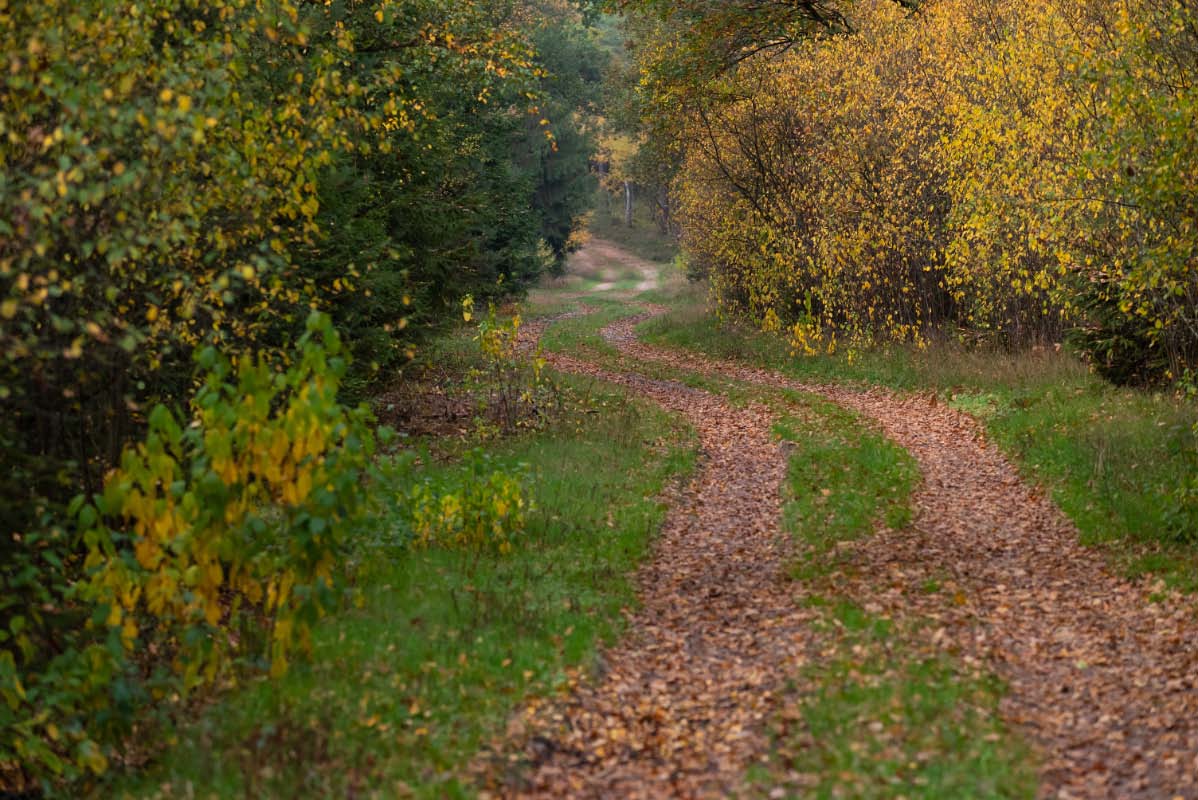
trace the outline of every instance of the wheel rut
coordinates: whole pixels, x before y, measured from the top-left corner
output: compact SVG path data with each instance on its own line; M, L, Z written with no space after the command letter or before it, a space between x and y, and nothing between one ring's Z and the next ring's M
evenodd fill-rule
M1081 545L1075 526L1042 493L1026 484L970 416L925 397L798 382L772 371L645 344L634 336L638 321L663 309L651 306L647 314L618 322L607 331L608 338L632 358L773 387L816 393L871 420L917 459L924 481L911 500L917 517L904 531L883 530L848 547L844 592L896 615L917 615L936 622L932 635L943 648L997 673L1009 685L1002 709L1004 718L1027 734L1042 755L1040 797L1067 798L1198 798L1198 611L1193 600L1145 581L1131 582L1112 573L1101 554ZM934 581L945 588L933 593L924 588Z
M1029 736L1041 755L1039 796L1057 798L1198 798L1198 628L1193 600L1113 575L1100 555L1080 545L1073 525L1040 493L1028 486L967 415L924 398L798 382L771 371L646 344L635 337L636 323L664 309L645 305L646 313L609 325L602 333L626 357L694 372L818 394L871 420L916 458L924 479L913 498L916 521L903 531L883 530L842 550L848 564L841 586L845 594L891 616L924 618L934 643L957 658L998 674L1010 688L1001 708L1005 719ZM549 354L548 361L559 370L613 381L686 417L698 430L704 457L699 474L671 507L652 559L640 575L642 606L631 618L628 636L604 654L604 672L537 720L541 732L530 740L528 782L506 787L504 794L549 797L707 797L737 793L744 768L764 750L762 722L784 680L794 677L812 649L811 613L796 602L804 590L782 574L788 549L778 530L784 458L770 434L772 413L764 407L735 408L721 398L677 384L604 369L569 355Z
M649 563L639 574L641 606L631 617L628 636L604 653L602 675L554 708L528 749L533 768L522 786L508 786L504 794L547 797L719 797L733 792L748 761L763 748L761 724L777 688L804 658L808 615L795 604L783 573L787 547L778 529L785 460L770 431L773 416L766 407L735 408L721 398L671 382L609 372L570 356L551 354L546 358L556 369L617 383L687 418L698 432L703 457L696 478L675 497Z

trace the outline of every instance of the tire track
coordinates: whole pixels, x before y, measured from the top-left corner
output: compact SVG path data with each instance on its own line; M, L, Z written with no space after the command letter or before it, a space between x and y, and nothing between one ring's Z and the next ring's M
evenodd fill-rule
M1081 545L1075 527L1043 494L1029 486L968 415L924 399L876 389L864 391L798 382L774 372L649 345L636 340L635 324L664 310L651 306L646 314L620 321L604 331L607 339L632 358L773 387L816 393L870 419L918 460L924 482L913 498L916 520L906 531L884 531L850 546L854 568L846 591L898 615L919 615L939 623L932 635L942 647L998 673L1010 686L1002 707L1005 718L1028 734L1043 755L1040 796L1056 798L1198 798L1198 616L1193 600L1145 582L1132 582L1112 574L1101 555ZM946 578L947 591L929 593L921 587Z

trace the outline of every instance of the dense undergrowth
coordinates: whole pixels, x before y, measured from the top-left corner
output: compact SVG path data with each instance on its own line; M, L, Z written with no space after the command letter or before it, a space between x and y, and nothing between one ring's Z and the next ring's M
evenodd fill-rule
M321 612L339 603L346 542L361 511L372 504L374 427L355 405L406 364L431 334L452 324L465 295L482 301L513 296L562 263L593 192L591 115L605 58L586 31L578 5L484 0L377 0L369 2L51 0L43 3L0 3L0 41L7 63L0 85L0 619L0 790L72 792L123 759L122 745L161 707L177 705L246 671L283 672ZM322 313L322 331L304 333L312 310ZM515 498L510 487L493 485L495 497Z
M964 341L1027 346L1072 340L1108 378L1120 383L1192 383L1198 360L1195 207L1198 19L1192 4L1178 0L1067 0L948 0L733 4L701 0L630 0L635 88L644 152L662 152L657 163L670 177L684 249L693 273L709 276L720 312L789 336L796 349L812 353L897 342L921 342L947 334Z

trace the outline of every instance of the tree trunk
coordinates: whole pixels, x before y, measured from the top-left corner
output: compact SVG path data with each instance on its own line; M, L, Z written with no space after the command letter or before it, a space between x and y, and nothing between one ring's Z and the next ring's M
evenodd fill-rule
M669 235L671 227L671 206L669 193L667 189L663 187L658 190L655 199L659 209L658 221L659 231L664 235Z
M633 185L631 181L624 180L625 198L625 224L628 228L633 226Z

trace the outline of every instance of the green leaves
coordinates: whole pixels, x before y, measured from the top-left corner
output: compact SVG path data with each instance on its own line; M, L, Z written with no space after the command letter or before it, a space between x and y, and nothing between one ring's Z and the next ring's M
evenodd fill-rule
M362 482L375 442L364 412L348 410L337 399L412 359L416 333L444 320L461 293L492 299L524 290L546 265L542 238L569 236L580 209L571 181L586 171L586 137L571 141L569 158L544 156L567 191L533 203L546 139L527 125L551 85L527 34L542 23L529 6L490 1L386 0L295 4L286 0L59 0L0 2L0 42L8 56L0 82L0 442L6 467L0 485L0 658L9 658L28 697L8 716L0 716L0 771L19 763L19 783L57 774L68 780L99 768L110 744L160 692L211 683L259 640L226 627L250 623L249 607L275 625L256 654L282 667L316 610L333 597L335 555L361 501ZM56 739L31 709L58 717ZM570 120L576 98L562 91L561 118ZM119 687L130 688L119 712L107 705Z
M327 316L313 313L292 367L278 373L262 358L241 357L235 365L209 347L197 354L208 374L195 395L193 419L186 426L163 404L150 411L145 440L123 452L119 468L107 476L102 497L72 504L87 552L85 575L70 593L73 606L91 619L71 646L46 664L26 641L19 664L9 649L0 649L0 694L9 711L0 713L0 760L19 753L33 775L45 770L66 777L105 771L113 735L132 722L133 709L110 709L111 678L143 661L147 652L171 652L169 663L154 663L153 692L186 692L224 676L235 662L268 662L274 674L285 670L293 649L306 643L308 626L341 597L339 563L349 530L366 512L375 441L368 410L343 408L336 397L343 366L340 341ZM8 632L19 642L26 638L27 620L18 614L8 616ZM74 750L69 752L53 731L73 733ZM65 674L90 676L65 681Z
M531 479L527 465L506 465L497 462L483 450L477 448L467 453L461 467L432 478L425 476L405 490L402 503L414 542L419 547L441 547L476 552L491 551L506 555L518 544L518 537L524 530L527 512L531 510L532 502L527 486Z

